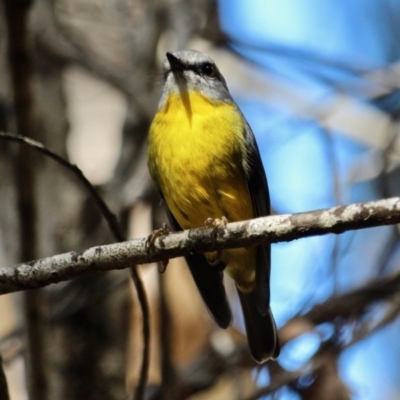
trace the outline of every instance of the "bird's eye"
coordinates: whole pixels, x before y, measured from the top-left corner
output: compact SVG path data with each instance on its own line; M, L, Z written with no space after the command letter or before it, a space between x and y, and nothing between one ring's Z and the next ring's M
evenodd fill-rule
M210 78L214 78L216 74L215 67L213 65L209 64L205 64L202 69L203 74Z

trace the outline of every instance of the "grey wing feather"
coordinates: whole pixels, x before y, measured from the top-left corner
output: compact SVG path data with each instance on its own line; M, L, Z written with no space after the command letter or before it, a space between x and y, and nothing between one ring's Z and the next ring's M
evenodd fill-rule
M256 298L255 293L244 293L238 290L239 297L243 312L248 341L250 350L253 357L258 363L262 363L270 359L275 359L278 357L280 350L276 327L274 319L270 310L269 309L266 315L260 315L256 305Z
M270 358L276 359L280 352L280 348L276 325L269 306L270 300L270 268L271 248L270 243L257 247L256 264L256 287L254 293L244 294L239 292L239 297L241 302L244 315L249 344L253 356L256 361L262 362ZM254 135L247 123L244 134L247 146L247 159L244 168L246 175L246 180L256 217L270 215L270 205L269 192L265 173L262 162Z
M245 133L245 138L247 145L247 156L245 168L246 180L256 217L265 216L270 214L270 202L267 181L262 162L254 135L248 124L246 124ZM270 258L271 254L270 244L266 244L258 247L257 252L256 279L256 303L260 314L265 315L269 312L270 292Z
M203 254L194 254L185 257L187 263L196 285L208 309L215 321L220 327L225 329L231 324L232 318L231 310L227 298L223 282L223 264L214 266L209 265ZM170 211L164 199L165 208L171 228L176 231L183 230Z

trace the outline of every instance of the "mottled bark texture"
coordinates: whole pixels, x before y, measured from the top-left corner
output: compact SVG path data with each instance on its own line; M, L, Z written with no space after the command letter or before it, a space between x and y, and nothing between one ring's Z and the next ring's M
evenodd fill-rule
M377 201L336 207L304 213L264 217L242 222L229 223L226 227L212 228L207 227L159 236L151 244L146 237L115 244L94 247L80 253L71 252L0 269L0 293L9 293L15 291L40 287L102 271L127 268L139 264L164 260L193 253L201 253L218 249L257 245L267 241L274 243L294 240L301 238L332 233L341 233L348 230L361 229L378 226L400 223L400 198L396 197Z

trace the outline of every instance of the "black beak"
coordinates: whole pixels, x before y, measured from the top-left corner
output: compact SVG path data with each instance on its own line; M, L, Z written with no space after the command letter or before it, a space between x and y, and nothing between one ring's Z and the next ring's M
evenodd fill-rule
M179 59L171 53L167 51L166 56L167 58L171 67L172 72L173 71L175 70L180 71L184 70L185 64Z

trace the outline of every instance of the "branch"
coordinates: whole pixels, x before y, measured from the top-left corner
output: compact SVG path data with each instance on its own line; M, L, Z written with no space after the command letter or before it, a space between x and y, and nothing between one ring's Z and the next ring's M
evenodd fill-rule
M138 264L160 261L194 253L202 253L227 248L233 248L257 245L267 242L276 243L306 237L366 228L400 223L400 197L396 197L373 202L354 204L299 214L272 216L228 224L226 228L212 228L206 227L174 233L156 238L149 248L147 239L143 238L115 244L93 247L81 253L71 252L0 269L0 294L35 288L79 277L91 273L133 267Z
M399 293L400 283L400 273L398 272L378 281L374 281L364 286L349 293L330 298L323 303L315 305L312 309L300 317L309 320L316 324L332 321L339 317L345 319L362 315L365 311L372 303L380 301L386 301Z

